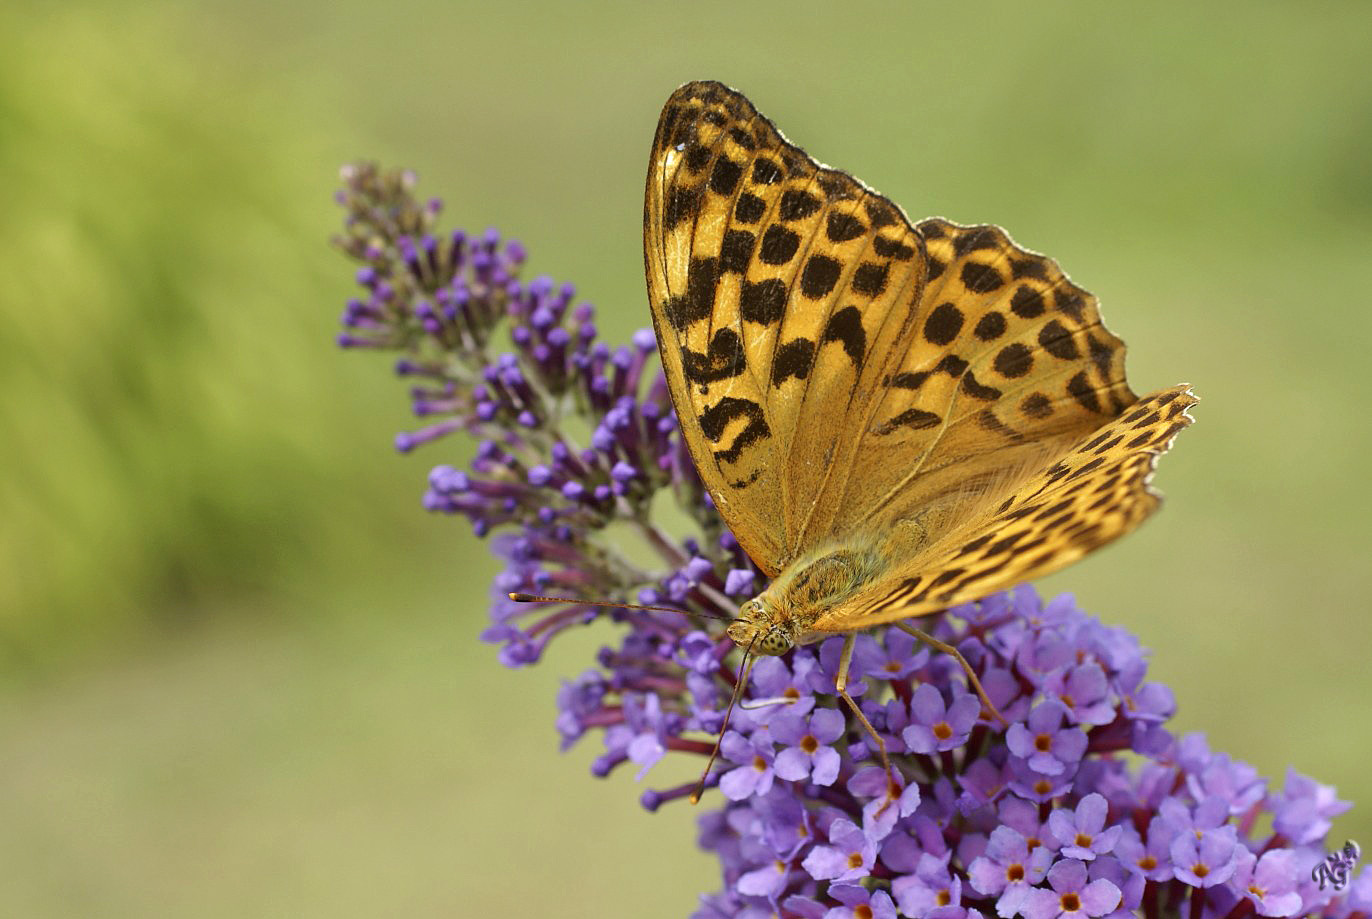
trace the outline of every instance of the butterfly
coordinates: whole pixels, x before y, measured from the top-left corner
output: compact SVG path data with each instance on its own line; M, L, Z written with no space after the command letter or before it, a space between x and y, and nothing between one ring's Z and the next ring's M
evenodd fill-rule
M644 217L645 269L652 316L670 395L693 462L720 515L757 566L774 580L742 606L726 634L749 655L776 655L831 634L846 634L836 689L885 753L884 745L845 689L855 633L889 622L956 656L991 713L997 712L959 652L906 622L1059 569L1135 528L1159 506L1160 496L1148 486L1157 458L1192 420L1186 411L1196 400L1184 384L1138 398L1124 379L1124 343L1103 326L1096 298L1070 281L1053 260L1020 247L996 225L961 226L937 217L912 224L900 207L847 173L824 166L793 144L740 93L717 82L691 82L671 94L658 122L647 175Z

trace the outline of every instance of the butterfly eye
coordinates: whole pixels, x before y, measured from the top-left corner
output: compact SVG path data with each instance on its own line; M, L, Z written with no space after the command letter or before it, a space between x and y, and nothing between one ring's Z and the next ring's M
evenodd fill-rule
M757 644L756 650L760 655L775 656L783 654L790 650L793 643L789 637L783 630L773 629L766 633Z

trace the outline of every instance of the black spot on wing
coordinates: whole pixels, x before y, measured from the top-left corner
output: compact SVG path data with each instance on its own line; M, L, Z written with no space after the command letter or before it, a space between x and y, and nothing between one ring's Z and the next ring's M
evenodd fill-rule
M842 271L842 264L837 260L827 255L812 255L806 262L801 278L800 288L803 295L810 299L819 299L828 295L833 289Z
M886 287L889 269L889 263L879 262L864 262L855 270L851 283L852 290L861 295L874 298L880 296Z
M918 231L926 240L937 239L941 239L947 236L947 230L943 221L937 218L932 218L921 222L915 227Z
M1161 414L1157 411L1151 411L1133 423L1131 427L1138 429L1150 427L1156 424L1161 420Z
M921 430L939 426L942 422L942 418L935 413L913 408L909 408L875 428L874 433L884 436L902 428L909 428L915 430Z
M1045 307L1042 295L1034 289L1026 285L1018 287L1011 298L1011 311L1022 318L1034 318L1043 314Z
M974 552L991 541L995 535L994 533L987 533L962 546L956 555L960 556L970 554Z
M1071 471L1067 476L1068 481L1076 479L1088 474L1103 465L1105 461L1105 457L1096 457Z
M806 379L812 366L815 349L815 343L807 339L795 339L783 345L778 349L772 370L772 382L774 386L779 386L790 378Z
M1068 288L1056 290L1054 298L1056 308L1078 322L1082 321L1086 304L1085 300L1080 291Z
M977 418L978 423L982 428L1015 441L1022 440L1021 435L1001 422L992 410L988 408L978 413Z
M1010 261L1012 277L1016 279L1028 278L1046 281L1048 277L1044 261L1040 258L1030 256L1026 258L1012 258Z
M712 155L711 148L694 144L688 147L684 161L687 170L693 174L699 174L710 162Z
M1016 378L1021 377L1029 373L1033 365L1032 351L1026 346L1020 343L1013 343L1000 350L994 359L993 366L997 373L1008 378Z
M953 249L956 255L963 256L969 252L987 249L997 249L1002 247L1004 240L995 228L985 226L969 228L954 238L953 243Z
M1094 336L1088 335L1088 347L1091 359L1096 365L1100 372L1108 377L1110 367L1114 351L1107 343L1098 339Z
M932 372L930 371L920 371L916 372L902 372L893 377L890 384L892 387L911 390L916 390L928 379Z
M994 387L981 384L969 369L961 378L962 390L972 397L984 401L992 401L1000 398L1002 394L1000 390Z
M940 586L958 578L964 573L964 569L956 568L950 568L937 575L929 584L930 589Z
M664 109L660 117L658 133L655 143L655 152L660 153L668 145L667 138L671 137L681 116L681 109L679 105L669 104Z
M731 488L738 489L743 489L757 481L760 477L763 471L763 467L758 467L745 479L741 479L735 480L729 483Z
M924 326L924 337L930 342L937 345L947 345L955 339L961 330L964 322L963 313L949 301L936 307L929 315Z
M845 351L855 366L861 366L865 351L865 331L862 324L860 311L855 306L848 306L835 313L830 317L823 333L821 345L836 341L841 342Z
M695 144L698 132L697 126L691 116L674 121L671 134L670 146L683 150L686 146ZM693 109L691 115L697 114L698 110Z
M746 150L751 151L756 149L757 144L753 137L743 129L738 127L730 128L729 133L734 142L742 148Z
M747 446L769 436L771 432L766 422L761 407L752 400L726 396L719 403L706 409L699 417L701 429L708 439L717 444L730 423L739 417L746 420L745 426L728 446L715 452L715 457L724 462L735 462Z
M852 199L857 193L851 178L843 173L828 169L822 169L815 175L815 182L829 201Z
M720 156L715 162L709 182L709 187L712 192L724 196L731 196L742 176L743 170L741 165L725 156Z
M778 218L784 221L792 221L806 218L817 212L822 205L820 199L811 193L795 189L790 189L783 193L778 206Z
M770 185L780 182L783 177L782 169L779 164L769 159L759 158L754 161L752 173L752 181L757 184Z
M1076 501L1074 498L1067 498L1038 512L1033 519L1037 522L1041 522L1069 510L1075 505Z
M992 341L1004 334L1007 328L1007 323L1003 314L993 311L987 313L980 318L973 331L975 336L982 341Z
M763 263L771 265L783 265L789 262L798 250L800 239L797 233L779 225L771 225L764 234L759 249L759 258Z
M877 235L872 242L873 251L878 255L885 258L889 258L899 261L909 260L914 254L914 249L897 239L890 239Z
M726 232L722 241L719 261L720 273L744 273L752 254L756 239L754 234L745 230L731 229Z
M960 273L960 279L967 289L975 293L988 293L999 289L1004 283L1004 279L996 269L990 265L972 261L964 263Z
M934 368L934 372L940 373L944 373L952 377L957 377L964 373L968 367L968 362L954 354L946 354Z
M784 162L786 171L789 176L794 177L808 175L812 170L805 158L797 153L790 150L783 150L781 154Z
M1132 424L1149 415L1152 410L1150 406L1146 405L1134 409L1121 418L1122 423Z
M703 384L731 378L741 374L748 368L741 340L733 328L717 329L704 355L683 346L681 350L683 373L688 382Z
M1047 352L1055 357L1066 360L1076 360L1080 355L1079 350L1069 331L1058 320L1054 319L1045 324L1038 335L1038 342Z
M740 223L747 224L756 223L764 215L767 206L763 199L749 192L743 192L739 196L735 206L735 216Z
M693 219L698 212L701 204L701 188L697 186L684 187L676 185L669 194L664 211L664 229L670 231L682 222Z
M1119 445L1124 440L1124 435L1120 434L1106 441L1095 448L1095 453L1099 455L1104 454L1109 452Z
M860 237L868 229L857 217L832 210L827 219L826 232L830 241L837 243L845 242Z
M713 311L717 287L719 267L716 258L698 258L693 260L688 270L687 289L684 295L673 297L664 306L664 311L673 327L679 331L691 324L707 318Z
M1028 416L1035 419L1042 419L1052 414L1052 404L1050 400L1045 394L1036 392L1025 397L1020 404L1021 410Z
M880 228L896 224L900 221L896 208L888 202L878 197L869 196L864 199L863 204L873 228Z
M767 324L774 323L781 319L785 312L787 299L787 286L781 279L766 279L758 282L743 281L740 293L740 314L745 321Z
M1087 410L1099 413L1102 409L1096 393L1090 384L1085 372L1078 372L1068 382L1067 389L1070 395Z

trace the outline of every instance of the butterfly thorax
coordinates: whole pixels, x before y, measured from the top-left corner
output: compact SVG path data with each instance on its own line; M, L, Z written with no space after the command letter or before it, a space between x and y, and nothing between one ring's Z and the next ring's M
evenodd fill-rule
M727 629L728 636L740 647L761 655L779 655L814 638L811 627L818 619L853 597L888 569L888 563L874 544L857 539L829 544L800 558L785 568L765 591L741 606L739 615Z

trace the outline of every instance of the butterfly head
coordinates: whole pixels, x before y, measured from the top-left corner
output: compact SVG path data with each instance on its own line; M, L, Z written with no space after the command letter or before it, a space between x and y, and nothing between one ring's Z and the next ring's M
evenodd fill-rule
M758 597L747 601L740 608L738 617L727 627L726 634L738 646L759 655L774 656L784 654L796 644L794 634L784 624L777 622L762 599Z

